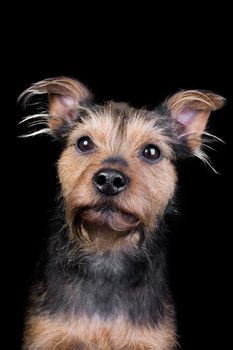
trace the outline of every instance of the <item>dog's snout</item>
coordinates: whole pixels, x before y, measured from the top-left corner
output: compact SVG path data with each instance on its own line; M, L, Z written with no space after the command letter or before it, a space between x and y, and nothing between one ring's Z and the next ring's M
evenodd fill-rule
M93 180L95 186L98 190L100 192L108 196L115 195L125 190L128 184L129 180L127 176L121 172L115 169L101 169L94 175Z

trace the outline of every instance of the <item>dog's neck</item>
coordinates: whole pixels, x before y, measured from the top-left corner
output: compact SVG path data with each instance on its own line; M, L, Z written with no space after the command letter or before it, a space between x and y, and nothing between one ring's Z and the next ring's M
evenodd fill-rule
M59 304L60 300L64 300L68 311L78 313L83 312L88 315L96 313L105 318L116 316L120 313L124 312L132 321L137 320L137 323L144 322L146 317L151 322L157 323L164 315L165 310L170 303L170 293L167 285L166 270L166 243L159 232L151 237L138 252L138 254L130 254L126 252L120 252L106 251L102 254L98 253L89 253L88 255L77 246L73 246L69 243L68 236L68 232L63 231L57 239L56 245L53 238L51 245L49 256L50 261L49 268L49 276L47 288L47 297L50 301L51 309L55 303ZM144 305L143 315L140 315L139 309L139 302ZM54 287L56 290L56 295L54 295Z
M151 232L150 238L145 239L142 245L132 252L126 250L98 252L87 252L78 239L70 242L70 232L64 222L65 215L59 215L59 220L48 245L48 260L45 265L45 276L41 293L46 293L46 298L41 300L39 307L56 313L65 306L68 314L76 313L90 315L97 314L106 319L117 316L123 313L131 320L140 324L140 322L158 323L171 308L171 302L166 273L167 243L163 220L158 226L155 232ZM143 304L143 314L140 314L140 304Z

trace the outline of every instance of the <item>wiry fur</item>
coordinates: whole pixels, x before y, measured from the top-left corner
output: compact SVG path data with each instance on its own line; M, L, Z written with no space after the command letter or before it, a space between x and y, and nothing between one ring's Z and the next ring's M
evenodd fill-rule
M124 103L107 102L102 106L91 104L91 95L82 84L69 78L61 78L43 80L27 90L22 95L27 101L35 94L49 94L49 111L24 118L25 123L35 120L46 124L46 128L31 132L32 136L42 133L50 133L63 142L64 147L58 162L58 172L61 191L59 199L60 205L60 219L52 231L44 258L38 266L38 273L32 289L25 329L24 350L72 350L76 349L83 350L173 350L177 345L175 331L176 327L174 310L166 274L166 218L174 212L174 200L177 178L175 165L177 161L189 155L195 155L207 162L201 150L202 135L211 136L204 131L211 110L221 107L223 100L220 96L207 92L193 91L179 92L155 110L136 109ZM127 189L114 196L105 196L97 191L93 179L100 169L110 169L120 171L128 180ZM160 157L154 162L146 161L142 152L148 144L156 145L160 151ZM84 155L77 146L77 140L86 135L94 142L93 151Z

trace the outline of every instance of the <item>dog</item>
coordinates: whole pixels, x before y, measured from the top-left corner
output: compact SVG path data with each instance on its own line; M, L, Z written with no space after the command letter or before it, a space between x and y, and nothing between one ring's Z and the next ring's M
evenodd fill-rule
M46 126L32 132L27 136L34 136L45 133L60 141L62 146L62 151L57 164L60 190L57 209L59 218L49 237L47 247L31 290L28 309L26 313L23 350L172 350L178 346L174 305L166 274L167 266L167 251L166 218L175 211L175 196L177 184L177 163L187 157L196 156L208 164L208 158L202 149L203 135L210 135L205 130L210 113L224 106L224 98L212 92L196 90L182 90L167 98L164 102L154 109L137 109L127 104L109 101L99 105L95 104L91 92L79 81L66 77L45 79L33 85L23 92L20 98L26 103L41 95L48 95L48 109L39 114L26 117L24 121L34 124L41 123Z

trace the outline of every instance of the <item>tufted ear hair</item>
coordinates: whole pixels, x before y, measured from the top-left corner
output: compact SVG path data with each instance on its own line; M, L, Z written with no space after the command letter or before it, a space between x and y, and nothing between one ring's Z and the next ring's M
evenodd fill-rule
M47 129L48 133L55 131L65 124L71 124L75 121L79 107L87 102L91 100L92 96L88 89L84 85L78 81L71 78L65 77L59 77L55 78L51 78L40 81L36 83L31 86L20 95L19 100L23 100L26 104L34 95L47 94L49 102L48 110L48 114L43 114L32 116L30 117L40 118L40 117L44 119L44 121L47 116ZM27 116L26 120L31 119Z
M176 128L178 133L179 138L184 139L191 150L194 151L198 150L200 148L202 141L202 137L201 137L204 132L211 112L221 108L225 104L225 99L221 96L214 93L208 91L194 90L185 90L177 93L170 97L164 102L165 106L169 111L176 124Z

